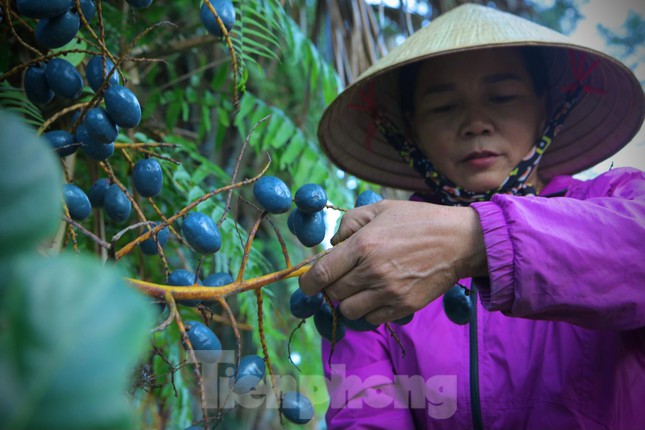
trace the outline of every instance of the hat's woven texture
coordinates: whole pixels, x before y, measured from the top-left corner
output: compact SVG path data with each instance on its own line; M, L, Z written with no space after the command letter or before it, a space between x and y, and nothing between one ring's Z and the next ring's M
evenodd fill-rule
M605 54L582 45L559 33L508 13L473 4L465 4L439 17L417 32L362 74L357 81L342 92L326 110L319 125L318 134L322 147L333 162L346 171L371 182L408 190L427 190L424 180L404 162L376 130L373 114L377 107L402 129L406 129L399 101L398 69L405 64L441 55L475 49L491 49L496 47L533 46L543 47L550 90L549 95L552 106L557 106L566 92L576 81L584 79L585 92L540 163L539 174L545 181L559 174L571 174L586 169L611 156L630 141L639 129L643 121L645 106L643 91L638 80L626 66Z

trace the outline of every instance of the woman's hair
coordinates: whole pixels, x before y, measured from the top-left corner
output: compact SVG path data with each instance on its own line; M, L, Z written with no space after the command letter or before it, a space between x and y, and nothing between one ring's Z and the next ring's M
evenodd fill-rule
M542 52L542 48L531 46L519 47L520 53L524 61L526 67L533 81L534 89L537 96L540 97L546 94L549 86L544 58ZM402 67L399 72L399 85L401 109L405 116L413 115L414 111L414 95L419 67L422 62L418 61ZM547 111L550 104L547 98Z

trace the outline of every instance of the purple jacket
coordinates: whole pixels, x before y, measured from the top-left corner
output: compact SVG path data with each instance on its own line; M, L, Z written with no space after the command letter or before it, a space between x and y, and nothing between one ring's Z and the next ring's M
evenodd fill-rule
M489 278L473 280L479 291L476 324L478 383L483 429L645 429L645 172L618 168L585 183L568 177L557 177L549 183L538 197L495 196L491 201L473 204L481 219L488 256ZM447 319L439 299L417 312L412 322L405 326L391 325L406 353L383 326L373 332L350 332L336 344L332 357L333 373L328 365L330 344L323 340L323 359L331 400L327 415L328 429L472 429L469 325L460 326Z

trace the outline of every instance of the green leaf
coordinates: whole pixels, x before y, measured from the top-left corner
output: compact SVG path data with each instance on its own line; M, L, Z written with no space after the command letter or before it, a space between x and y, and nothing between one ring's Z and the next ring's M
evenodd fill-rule
M92 258L68 255L51 258L34 255L26 255L12 261L3 271L5 280L0 290L0 310L2 330L0 336L0 428L94 429L133 428L132 411L125 394L128 386L128 378L140 356L146 348L148 332L153 322L153 309L149 301L125 283L117 271L104 266Z
M62 175L55 155L46 142L40 138L17 117L6 112L0 111L0 186L0 258L21 251L34 248L38 243L55 232L60 217L62 204Z
M59 52L63 51L74 50L83 51L87 49L87 43L80 38L76 37L74 39L65 45L59 48L53 49L52 52ZM64 55L64 59L71 63L75 67L79 65L83 60L87 54L84 52L74 52L72 53L68 53Z
M29 100L27 98L22 88L14 88L6 81L0 83L0 109L16 113L24 117L25 122L35 127L39 127L44 121L40 109Z
M294 124L288 120L284 120L270 142L269 141L270 145L274 148L280 148L290 139L294 136L297 130Z
M284 169L288 165L292 163L300 153L306 145L306 143L302 134L303 133L296 133L290 141L280 159L280 169Z

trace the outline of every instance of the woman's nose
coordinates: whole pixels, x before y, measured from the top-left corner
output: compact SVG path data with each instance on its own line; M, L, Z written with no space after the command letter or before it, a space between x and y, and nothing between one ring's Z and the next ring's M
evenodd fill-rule
M492 134L494 130L494 126L491 120L482 107L478 106L472 106L465 110L463 121L460 132L462 137L473 137Z

